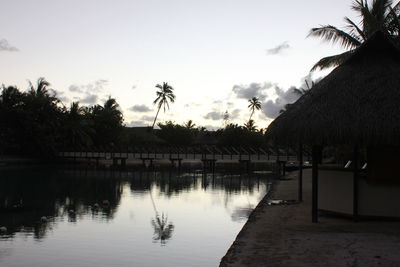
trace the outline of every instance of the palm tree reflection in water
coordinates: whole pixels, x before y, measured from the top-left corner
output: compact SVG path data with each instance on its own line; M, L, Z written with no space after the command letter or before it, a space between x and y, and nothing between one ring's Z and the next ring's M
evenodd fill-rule
M150 190L150 195L154 211L155 211L155 219L151 219L151 223L154 229L153 241L156 243L159 241L161 245L166 245L167 240L171 238L174 228L174 226L171 221L169 223L168 220L168 216L164 215L162 212L161 216L160 216L156 208L156 206L154 200L152 196L152 192Z

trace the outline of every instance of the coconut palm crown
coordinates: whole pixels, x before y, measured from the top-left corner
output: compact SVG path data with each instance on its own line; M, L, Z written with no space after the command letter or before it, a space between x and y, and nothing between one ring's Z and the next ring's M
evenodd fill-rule
M156 88L160 89L156 92L157 98L154 100L153 104L157 104L158 105L158 109L155 118L153 122L152 129L153 129L159 113L159 112L162 106L165 113L167 107L169 110L169 101L173 104L175 100L175 96L173 92L174 88L167 83L163 81L163 85L158 84L157 83Z
M253 98L248 100L249 103L248 108L251 110L251 114L249 120L250 121L256 109L257 110L261 110L261 103L257 97L253 97Z
M373 0L370 6L367 0L354 0L351 8L358 13L360 17L360 22L357 24L347 17L344 18L346 25L346 30L342 30L332 25L324 25L311 29L308 36L319 37L326 41L333 43L333 44L338 43L345 49L349 49L346 52L336 55L325 57L321 59L312 67L311 71L319 69L324 69L337 66L341 64L353 54L354 50L371 37L376 31L380 31L390 37L395 43L400 44L399 40L400 26L400 2L394 5L392 0Z

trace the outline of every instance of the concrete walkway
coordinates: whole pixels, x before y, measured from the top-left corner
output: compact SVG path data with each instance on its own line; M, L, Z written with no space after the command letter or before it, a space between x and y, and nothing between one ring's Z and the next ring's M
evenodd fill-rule
M220 266L337 266L400 266L400 222L364 221L356 223L349 219L330 217L320 217L318 224L311 223L311 170L305 170L303 183L304 191L304 202L299 204L268 206L266 197L262 200L253 213L222 260ZM278 184L276 191L272 193L272 198L290 200L297 198L297 173L290 174Z

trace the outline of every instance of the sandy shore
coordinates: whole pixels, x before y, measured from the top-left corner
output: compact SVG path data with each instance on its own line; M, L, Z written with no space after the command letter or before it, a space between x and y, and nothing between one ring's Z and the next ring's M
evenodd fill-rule
M322 216L318 224L311 223L311 170L304 170L304 202L297 204L268 206L266 197L262 200L253 213L222 260L220 266L352 266L400 266L400 222L364 221L356 223L349 219ZM272 194L272 199L280 199L289 200L297 198L297 173L293 172L287 176L288 180L282 180Z

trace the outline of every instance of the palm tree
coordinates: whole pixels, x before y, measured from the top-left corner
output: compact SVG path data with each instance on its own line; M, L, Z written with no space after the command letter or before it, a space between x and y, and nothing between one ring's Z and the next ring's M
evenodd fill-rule
M307 80L305 80L305 83L307 88L295 88L294 87L293 92L299 96L301 96L307 93L315 84L315 82L313 81L311 81L311 86Z
M50 83L43 78L38 78L36 86L29 80L29 91L25 94L24 101L24 111L30 119L25 120L25 131L29 131L29 135L32 140L28 141L32 144L33 153L48 155L54 155L56 152L56 143L60 136L60 132L59 130L61 126L62 108L57 105L61 102L55 95L53 90L49 89Z
M229 125L229 121L230 117L228 112L227 109L223 115L223 124L224 128L228 126Z
M185 128L190 129L194 129L196 125L192 120L188 120L184 125Z
M303 96L304 95L309 91L312 89L315 84L315 82L313 81L311 81L311 86L307 80L305 80L305 83L307 88L293 88L293 93L294 93L299 97ZM286 103L283 108L279 111L279 115L280 114L284 112L290 108L293 104L294 103Z
M107 113L110 117L111 118L119 124L122 123L123 119L122 113L119 109L119 104L115 101L117 100L113 98L112 99L110 95L109 97L105 102L103 107L103 111Z
M104 103L104 105L102 106L98 104L90 107L88 116L89 115L93 123L93 129L96 134L93 141L97 145L114 145L119 138L122 130L123 117L122 113L119 109L119 106L115 99L110 96ZM82 112L85 113L85 111Z
M342 54L325 57L321 59L312 67L311 71L318 69L325 69L331 67L337 66L344 62L354 51L358 47L377 31L381 31L391 38L397 43L399 44L400 23L400 1L392 8L393 2L392 0L373 0L371 6L369 5L367 0L354 0L352 7L353 10L359 13L361 20L358 24L354 22L349 18L345 16L346 27L347 31L338 29L337 27L330 25L323 25L320 27L312 28L308 36L319 37L326 41L334 43L339 42L344 49L350 49Z
M78 144L81 145L81 144L86 145L91 145L92 143L91 135L94 134L94 131L90 124L92 122L86 119L84 114L85 110L84 107L79 106L79 102L72 102L69 112L67 115L65 123L66 128L66 132L68 132L71 144L74 146Z
M257 126L255 125L255 121L253 120L249 120L248 122L244 124L244 126L247 130L251 132L255 132L257 130Z
M169 108L169 104L168 101L172 102L173 104L175 100L175 96L173 92L173 87L169 85L165 82L163 82L163 85L157 84L156 87L160 89L160 90L156 92L157 96L153 103L158 105L158 109L153 123L152 128L153 129L159 113L159 112L162 106L163 108L165 113L166 108L170 109Z
M37 85L35 89L35 87L31 81L27 81L29 82L30 91L29 89L29 94L32 96L40 97L45 96L48 94L48 86L50 86L50 83L44 78L42 77L37 80Z
M249 120L250 121L256 109L257 110L261 110L261 103L257 97L253 97L253 98L248 100L249 103L248 108L251 110L251 114Z

